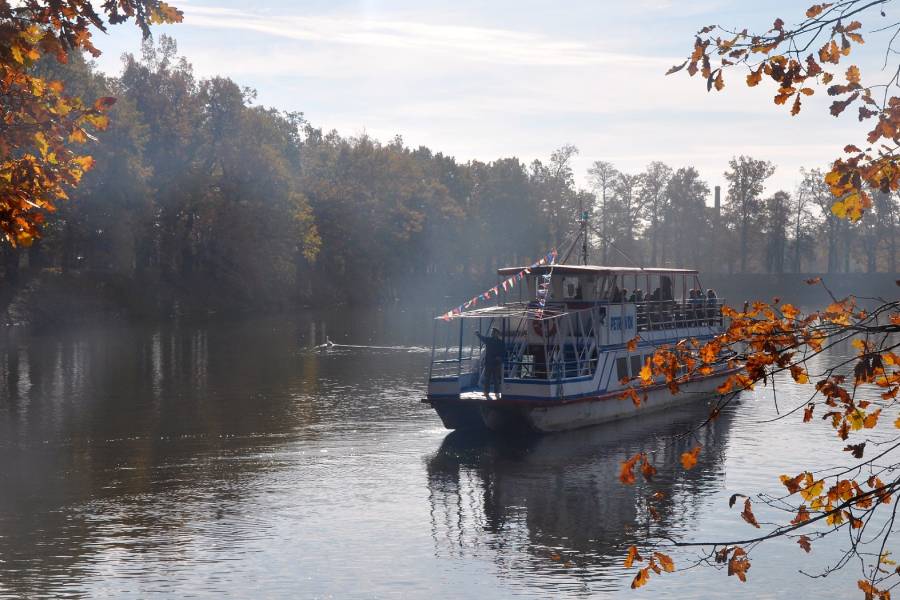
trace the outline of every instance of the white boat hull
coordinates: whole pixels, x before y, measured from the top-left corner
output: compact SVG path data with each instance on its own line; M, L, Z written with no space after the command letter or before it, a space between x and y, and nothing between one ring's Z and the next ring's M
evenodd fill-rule
M642 400L640 406L636 405L629 399L623 399L620 390L596 396L566 400L494 399L489 400L474 394L467 394L457 398L433 398L424 400L437 411L446 427L452 429L485 428L496 431L515 429L528 429L539 432L552 432L568 430L624 419L717 395L716 389L732 371L724 371L681 384L679 392L673 395L666 385L656 385L637 389Z

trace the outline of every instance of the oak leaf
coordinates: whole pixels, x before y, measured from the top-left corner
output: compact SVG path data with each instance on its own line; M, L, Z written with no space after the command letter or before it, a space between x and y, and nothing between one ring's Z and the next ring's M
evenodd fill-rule
M631 584L631 589L637 589L641 587L646 584L649 580L649 567L645 567L639 571L633 580Z
M810 520L810 514L806 506L802 504L799 508L796 516L792 519L791 524L796 525Z
M781 482L785 485L789 493L793 494L800 491L800 483L803 479L805 474L802 473L792 478L786 475L781 475L780 478Z
M698 445L691 450L687 452L682 453L680 458L682 465L684 469L689 470L696 466L698 456L701 450L701 446Z
M808 383L809 379L807 374L805 370L799 365L794 365L790 366L790 371L794 381L800 384L804 384Z
M751 505L751 501L748 497L745 501L744 508L741 514L743 520L757 528L761 528L755 517L752 511Z
M658 560L664 571L669 572L674 572L675 566L673 560L667 555L661 552L653 552L653 556Z
M736 547L733 552L728 564L728 576L736 575L742 582L746 582L746 572L750 567L750 563L744 550L740 547Z
M816 17L833 4L829 3L824 3L822 4L814 5L809 8L805 13L807 17L811 19Z
M804 410L803 422L811 422L813 415L814 405L810 402Z
M640 338L640 336L636 336L629 340L626 345L628 352L632 352L636 351Z
M657 472L656 468L649 462L646 457L643 457L640 469L642 474L647 481L653 480L651 479Z
M641 454L636 454L636 455L621 463L620 468L619 478L622 483L627 485L635 483L634 467Z
M800 493L804 500L809 501L821 495L823 490L824 484L824 480L818 480L807 485L807 487L800 489Z
M848 445L844 447L844 451L852 452L851 453L853 457L859 459L863 458L863 455L866 444L866 441L858 444Z

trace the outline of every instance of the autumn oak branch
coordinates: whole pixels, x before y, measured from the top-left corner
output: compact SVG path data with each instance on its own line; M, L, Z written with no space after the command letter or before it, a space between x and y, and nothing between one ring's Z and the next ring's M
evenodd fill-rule
M114 98L106 97L87 103L81 98L66 94L63 82L47 80L35 74L35 65L48 56L65 63L72 52L86 52L95 57L101 53L92 43L91 28L105 31L104 16L111 25L133 20L147 37L153 24L181 22L183 13L161 0L103 0L98 14L90 0L25 0L18 2L0 0L0 96L2 100L0 119L0 242L27 246L38 236L46 213L54 211L56 203L67 198L67 191L78 184L84 174L94 163L89 155L78 153L72 148L91 139L91 131L103 130L108 124L107 110L116 102Z
M726 308L728 331L703 344L692 338L658 350L644 365L633 385L622 396L640 405L641 387L664 382L674 394L690 379L711 374L716 367L727 366L733 372L718 389L720 395L707 420L696 428L706 427L738 394L759 384L775 386L777 374L788 373L795 384L814 387L808 400L776 417L811 422L818 408L835 431L837 443L845 443L851 433L886 426L882 415L896 413L900 382L900 341L900 301L874 298L874 308L864 309L856 297L837 299L818 277L806 283L823 286L833 301L823 310L805 314L790 304L756 302L740 311ZM862 18L868 15L884 18L888 0L846 0L811 6L797 25L788 28L780 17L763 33L730 30L716 25L705 26L697 34L690 57L668 71L704 77L708 91L723 91L726 70L743 69L747 86L756 87L767 77L777 85L773 103L790 107L791 116L800 114L804 99L822 88L833 99L829 111L835 117L854 106L859 120L873 122L864 144L846 144L824 179L835 198L831 210L836 217L857 221L872 205L871 191L892 192L900 188L900 97L891 94L900 84L900 64L885 83L865 84L858 66L845 63L855 46L864 44ZM854 556L864 565L858 585L865 598L890 599L890 589L899 583L900 571L886 549L896 516L896 502L881 522L873 518L889 506L900 485L900 464L895 459L900 443L899 434L880 452L865 459L867 440L842 447L856 462L850 467L780 475L786 493L779 497L759 495L757 500L791 515L789 520L758 536L706 542L669 540L670 545L705 547L710 550L699 562L726 566L728 573L746 582L752 548L771 539L790 537L806 552L812 551L812 542L846 530L852 543L840 562L825 572L843 567ZM810 373L810 360L849 339L857 353L852 359L837 362L820 373ZM651 457L641 452L622 463L619 478L623 484L634 484L636 466L648 482L657 472ZM749 497L737 493L729 499L732 507L740 496L745 498L741 518L750 526L760 529ZM663 573L652 557L633 579L632 588L644 586L652 573ZM878 30L893 31L885 51L885 65L899 53L893 46L900 35L900 22ZM693 468L702 449L699 445L680 456L683 469ZM630 548L625 563L628 568L641 559L636 547ZM864 386L877 389L874 401L870 395L856 393ZM874 521L875 532L864 539L863 534ZM647 518L655 519L651 495ZM900 430L900 416L889 426Z

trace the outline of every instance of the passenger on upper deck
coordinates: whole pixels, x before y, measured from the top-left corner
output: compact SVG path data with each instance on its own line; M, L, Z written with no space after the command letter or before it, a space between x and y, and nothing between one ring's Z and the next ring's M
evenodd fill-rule
M490 399L490 389L493 385L496 397L500 399L503 374L503 360L505 352L505 345L502 339L500 330L495 327L491 329L491 336L484 336L479 332L474 333L484 345L484 366L483 377L484 395L486 399Z
M709 288L706 293L706 302L707 306L706 315L710 325L714 324L718 317L718 300L716 292L711 288Z
M661 295L660 300L666 300L666 301L674 299L672 288L672 281L670 277L666 276L660 276L661 288Z
M610 290L608 297L609 302L616 303L621 301L621 291L615 283Z
M701 289L696 288L692 288L689 293L689 318L692 324L697 325L705 316L703 307L705 303L705 297Z

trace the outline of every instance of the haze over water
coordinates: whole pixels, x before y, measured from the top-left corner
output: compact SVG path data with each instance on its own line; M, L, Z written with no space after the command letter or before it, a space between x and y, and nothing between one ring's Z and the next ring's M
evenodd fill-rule
M631 576L621 566L627 547L649 533L682 541L741 538L757 534L727 503L731 493L782 492L776 475L844 459L827 423L798 426L800 414L764 427L759 422L776 415L769 392L747 393L696 440L666 441L707 414L703 404L607 426L533 439L500 439L451 435L422 403L431 324L427 314L362 313L329 321L329 336L338 343L394 348L341 347L312 352L305 348L309 322L277 319L150 328L111 327L44 336L8 329L0 352L0 598L139 598L155 592L171 597L361 597L517 597L788 598L855 590L855 566L821 580L797 574L799 568L814 574L838 558L816 542L806 556L794 542L777 542L754 551L748 584L708 567L653 578L645 589L629 591ZM655 452L660 472L652 486L623 487L616 479L620 460L642 449ZM811 390L782 383L777 396L781 410L801 404ZM688 473L672 466L678 454L699 441L704 447L697 467ZM659 523L647 524L643 498L656 489L665 492ZM697 552L668 550L680 568ZM760 522L785 518L755 507ZM823 442L834 452L816 458L811 449ZM854 352L848 346L827 359Z

